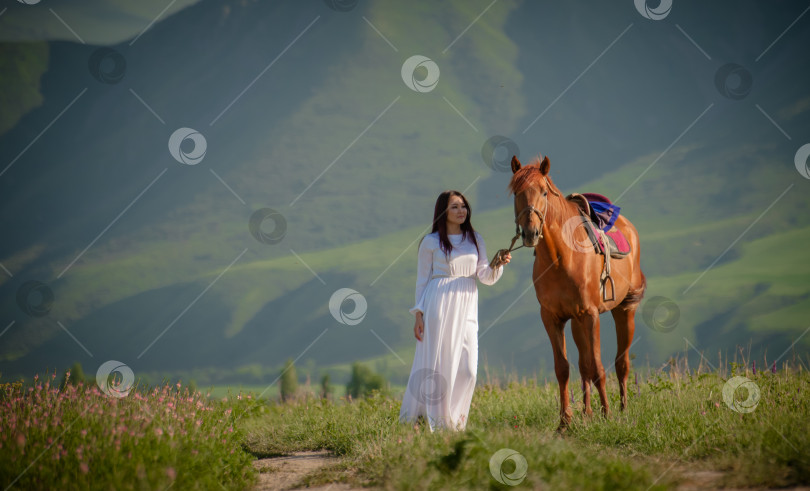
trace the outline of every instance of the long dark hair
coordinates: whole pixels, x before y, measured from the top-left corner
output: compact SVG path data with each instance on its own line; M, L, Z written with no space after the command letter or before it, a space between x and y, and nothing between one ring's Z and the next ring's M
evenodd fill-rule
M471 223L472 210L467 199L461 192L454 190L446 190L439 195L435 203L432 229L431 233L439 231L440 248L447 258L453 249L447 233L447 223L446 214L451 196L457 196L462 199L467 209L467 215L465 220L460 227L462 231L462 240L469 238L475 245L477 250L479 250L477 240L475 236L476 233Z

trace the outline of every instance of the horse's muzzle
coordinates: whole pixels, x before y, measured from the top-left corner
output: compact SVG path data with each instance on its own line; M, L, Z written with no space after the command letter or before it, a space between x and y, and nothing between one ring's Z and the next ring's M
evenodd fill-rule
M540 229L523 229L521 234L523 241L523 245L526 247L535 247L539 241L540 235Z

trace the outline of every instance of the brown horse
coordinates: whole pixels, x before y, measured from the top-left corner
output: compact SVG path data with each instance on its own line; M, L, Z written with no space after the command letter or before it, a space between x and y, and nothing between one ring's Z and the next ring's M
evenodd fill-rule
M564 198L548 176L550 167L548 157L524 167L515 156L510 162L513 173L508 189L514 196L516 223L522 230L523 245L536 249L532 276L537 298L541 306L541 317L552 346L561 404L559 430L564 430L571 421L572 411L569 405L569 370L564 332L565 323L571 319L572 332L579 354L579 369L583 383L584 414L591 415L590 398L590 382L594 383L599 393L603 415L609 415L605 375L601 359L599 314L610 310L615 321L618 348L615 364L620 387L621 410L627 406L627 380L630 367L629 351L635 330L635 313L646 287L646 279L640 268L639 238L636 229L622 214L615 223L631 245L631 253L623 259L611 259L611 274L614 278L613 300L604 301L600 278L606 257L595 253L589 242L576 204Z

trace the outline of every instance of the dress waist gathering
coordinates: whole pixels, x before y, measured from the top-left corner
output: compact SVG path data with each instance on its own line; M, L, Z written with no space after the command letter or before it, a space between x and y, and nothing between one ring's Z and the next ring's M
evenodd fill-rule
M475 279L476 275L475 274L467 275L462 275L440 274L433 274L430 279L437 278L464 278Z

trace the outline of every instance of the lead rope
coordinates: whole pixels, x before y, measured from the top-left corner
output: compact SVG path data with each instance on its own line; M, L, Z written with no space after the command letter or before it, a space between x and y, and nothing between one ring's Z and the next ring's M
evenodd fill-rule
M515 218L516 232L511 241L509 249L502 249L497 252L490 263L490 267L494 269L496 265L500 265L503 255L504 255L520 248L525 247L525 245L521 245L516 248L514 245L520 235L519 217L528 210L536 212L539 215L541 223L540 227L540 238L543 238L542 228L545 222L545 215L547 214L549 203L547 194L545 197L544 209L542 214L532 206L530 205L523 209ZM554 195L559 197L560 195L557 191L552 188L546 176L545 180L547 187Z

